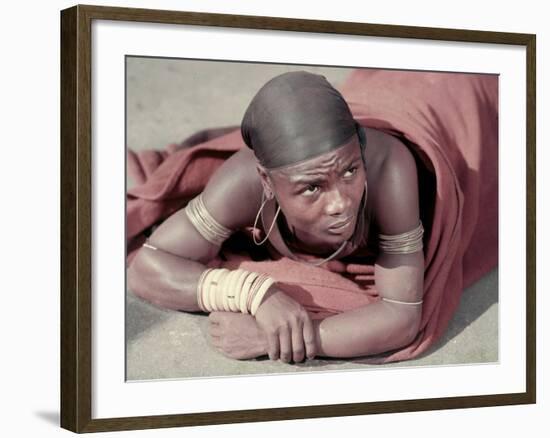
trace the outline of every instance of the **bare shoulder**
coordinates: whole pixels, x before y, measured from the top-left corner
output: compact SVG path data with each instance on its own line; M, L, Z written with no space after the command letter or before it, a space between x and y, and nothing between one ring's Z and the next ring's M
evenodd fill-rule
M373 192L374 198L374 212L376 221L381 233L386 234L399 234L410 230L418 224L419 219L418 180L415 160L409 149L397 138L388 135L384 145L385 153L378 170Z
M241 150L233 155L212 175L203 192L203 198L206 209L216 221L228 228L235 230L252 224L261 200L261 183L256 170L254 154L249 150ZM149 240L152 245L184 258L206 262L217 254L218 247L205 239L193 226L183 208L171 215L154 231Z
M256 160L252 151L247 148L243 148L227 160L214 174L203 191L203 199L206 207L212 216L223 225L232 229L237 229L251 224L259 208L261 201L262 188L259 175L256 169Z

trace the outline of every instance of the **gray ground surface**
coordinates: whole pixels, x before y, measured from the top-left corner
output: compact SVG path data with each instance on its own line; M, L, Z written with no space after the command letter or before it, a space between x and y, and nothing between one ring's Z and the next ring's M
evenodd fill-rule
M127 58L127 145L135 150L164 148L168 143L178 142L202 128L239 124L248 103L258 89L270 78L285 71L303 69L324 74L333 85L338 86L346 77L349 70L340 68L306 67L157 59ZM208 322L207 316L158 309L138 299L127 290L126 321L127 380L139 380L277 373L350 369L373 366L358 360L333 360L317 359L301 364L286 364L263 359L246 361L239 361L226 358L209 346L206 335ZM498 361L498 270L494 270L464 292L460 306L443 337L426 354L414 360L385 366L426 366L493 362Z

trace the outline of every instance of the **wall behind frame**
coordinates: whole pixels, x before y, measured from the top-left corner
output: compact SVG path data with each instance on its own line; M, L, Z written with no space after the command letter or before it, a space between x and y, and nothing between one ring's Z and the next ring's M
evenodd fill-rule
M4 156L0 180L2 191L3 268L2 273L3 310L0 322L2 337L2 355L1 368L4 381L1 398L6 410L1 427L13 436L68 436L69 432L59 429L59 123L59 11L77 2L56 0L49 2L6 3L2 31L3 70L0 85L3 110L2 133ZM90 1L85 3L90 4L305 18L533 33L537 33L538 97L538 224L548 223L550 219L547 190L549 183L541 170L550 164L548 153L540 145L548 143L548 127L541 122L549 117L547 106L550 96L543 78L550 77L547 54L550 35L543 10L544 4L530 0L509 5L495 1L484 2L465 0L458 3L441 3L434 1L361 3L347 0L322 4L296 1L258 2L243 0L232 2L197 0L190 1L112 0L106 2ZM550 287L548 275L543 272L543 249L550 246L549 231L540 225L538 231L538 371L538 405L306 420L101 434L107 437L159 436L214 437L230 434L249 436L276 437L308 433L317 437L359 433L372 435L440 437L442 433L448 438L461 437L468 433L502 436L531 432L530 436L542 436L541 427L547 420L543 413L550 409L549 383L541 371L550 364L549 349L543 349L541 339L550 336L548 324L540 311L548 305L542 292Z

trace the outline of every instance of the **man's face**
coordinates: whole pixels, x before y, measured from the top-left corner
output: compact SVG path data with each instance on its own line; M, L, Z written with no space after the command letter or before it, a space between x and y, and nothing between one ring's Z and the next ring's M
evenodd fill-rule
M335 249L344 241L350 239L353 234L365 186L366 177L358 140L355 135L352 140L339 148L309 160L279 169L268 171L270 184L290 229L301 243L316 250L329 251Z

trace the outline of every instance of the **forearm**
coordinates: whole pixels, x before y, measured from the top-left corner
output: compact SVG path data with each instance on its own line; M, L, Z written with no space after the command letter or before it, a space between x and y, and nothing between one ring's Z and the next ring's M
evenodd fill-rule
M321 321L315 321L314 325L316 334L317 350L317 356L334 357L344 358L371 355L380 353L404 346L413 341L417 333L421 315L421 308L415 307L398 308L399 305L392 304L382 301L370 305L327 318Z
M196 295L197 282L201 274L206 268L203 264L164 252L151 250L147 248L142 248L137 255L128 269L128 284L131 291L141 298L157 306L174 310L199 311Z

